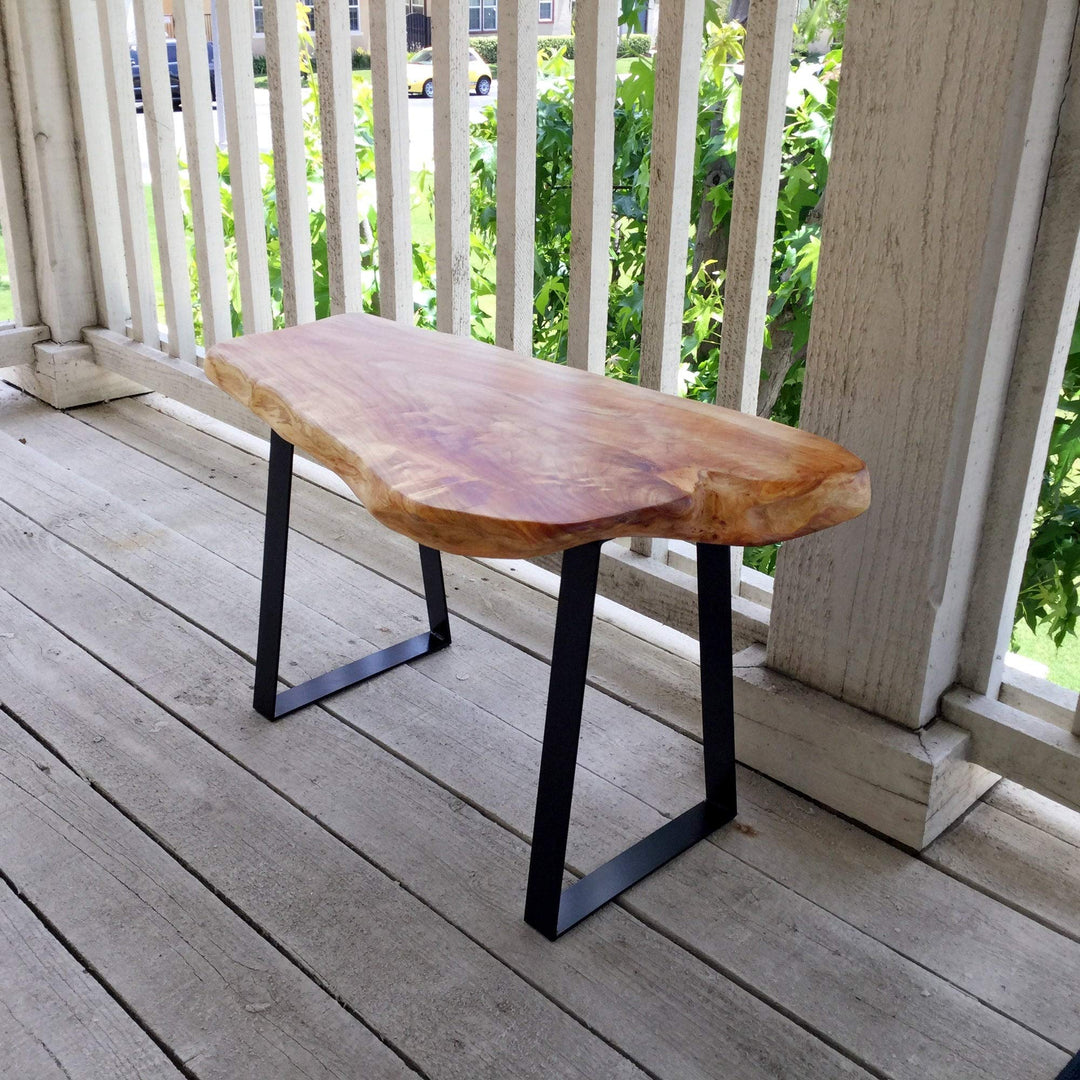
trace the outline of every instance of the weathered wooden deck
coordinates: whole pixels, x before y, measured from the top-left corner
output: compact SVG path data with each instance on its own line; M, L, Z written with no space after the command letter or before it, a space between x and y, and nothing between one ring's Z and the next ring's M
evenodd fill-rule
M15 1078L187 1077L265 1080L294 1077L797 1078L1054 1078L1080 1044L1080 817L1004 784L918 859L745 769L739 819L552 946L520 922L553 611L551 598L463 559L446 560L454 647L273 725L251 711L264 462L134 401L58 414L3 386L0 404L0 1076ZM573 868L586 870L697 797L696 673L686 661L598 622L571 841ZM339 497L301 480L296 487L283 668L297 681L403 635L422 616L416 550Z

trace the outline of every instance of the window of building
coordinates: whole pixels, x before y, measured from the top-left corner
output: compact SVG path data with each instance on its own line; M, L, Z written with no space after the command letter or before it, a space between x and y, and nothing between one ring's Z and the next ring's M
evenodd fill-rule
M263 35L265 31L264 10L264 0L253 0L254 29L256 34ZM358 33L360 29L359 0L348 0L349 25L351 32ZM307 17L309 29L314 29L314 11L313 4L309 3L306 5L307 11Z
M554 0L539 0L539 21L549 23L554 21Z
M482 32L495 31L497 27L497 0L469 0L469 31L474 32Z

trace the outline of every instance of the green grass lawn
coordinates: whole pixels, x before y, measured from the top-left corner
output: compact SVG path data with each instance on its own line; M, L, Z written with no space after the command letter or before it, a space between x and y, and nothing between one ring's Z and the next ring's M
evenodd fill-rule
M8 267L3 236L0 233L0 322L10 321L14 319L13 304Z
M1015 649L1020 655L1047 665L1049 670L1047 677L1052 681L1073 690L1080 690L1080 639L1074 636L1068 636L1059 650L1046 633L1032 634L1026 625L1021 625L1014 633Z

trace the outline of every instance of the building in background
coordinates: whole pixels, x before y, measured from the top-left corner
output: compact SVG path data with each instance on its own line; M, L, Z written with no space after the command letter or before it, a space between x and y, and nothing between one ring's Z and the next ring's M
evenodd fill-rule
M533 0L537 10L538 32L540 36L569 36L571 29L571 0ZM497 35L499 18L499 0L469 0L469 34L480 36ZM433 6L439 0L405 0L407 14L430 17Z

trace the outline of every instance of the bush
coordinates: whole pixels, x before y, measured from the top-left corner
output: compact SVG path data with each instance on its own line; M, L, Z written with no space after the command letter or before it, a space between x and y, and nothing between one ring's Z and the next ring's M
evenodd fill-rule
M619 37L617 56L621 58L646 56L653 48L652 40L648 34L633 34Z
M554 54L561 48L565 48L566 59L574 60L574 38L570 36L543 36L538 38L538 51L550 55Z
M475 49L479 56L490 65L497 62L497 37L472 37L469 42L470 46Z
M256 55L252 57L253 75L257 77L265 77L267 74L267 64L265 56Z
M574 38L570 36L540 36L537 43L538 53L550 56L557 52L560 48L564 48L566 58L572 60L574 56ZM631 35L620 39L618 56L642 56L647 54L653 45L648 35ZM469 43L488 65L497 64L497 37L472 37Z
M371 69L371 58L369 53L361 49L353 52L351 66L353 71L366 71Z

